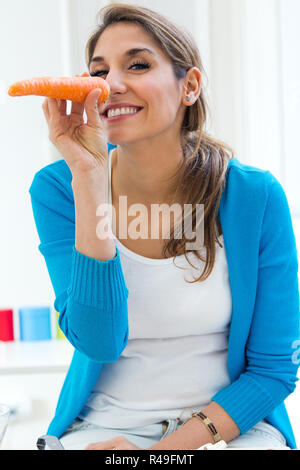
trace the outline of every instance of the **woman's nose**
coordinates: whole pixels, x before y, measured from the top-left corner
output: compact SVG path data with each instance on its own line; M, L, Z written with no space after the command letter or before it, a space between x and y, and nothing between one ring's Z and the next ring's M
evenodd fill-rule
M122 92L126 91L127 87L124 81L119 73L110 71L107 75L105 80L107 81L110 87L111 93L112 94L116 93L117 92Z

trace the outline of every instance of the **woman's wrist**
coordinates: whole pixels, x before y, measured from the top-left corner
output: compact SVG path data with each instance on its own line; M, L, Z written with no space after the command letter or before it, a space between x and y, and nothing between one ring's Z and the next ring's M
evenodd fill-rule
M206 425L197 417L191 417L173 433L167 436L150 448L153 450L162 450L166 449L173 450L190 450L197 449L202 446L209 443L214 444L214 437ZM234 439L240 435L240 431L237 425L225 410L218 404L212 400L207 407L202 410L205 415L210 419L221 438L223 440L227 443Z
M196 417L192 417L186 424L185 422L185 426L189 423L191 431L193 430L194 433L199 442L198 443L196 448L208 443L215 444L214 438L213 437L207 426Z
M197 418L193 417L175 431L171 434L164 438L154 445L147 450L194 450L206 444L210 443L215 444L214 440L211 434L204 424Z
M104 168L96 167L85 171L77 169L72 169L71 174L72 172L72 180L71 184L73 189L77 187L76 186L84 184L92 185L92 187L99 188L107 189L107 172Z

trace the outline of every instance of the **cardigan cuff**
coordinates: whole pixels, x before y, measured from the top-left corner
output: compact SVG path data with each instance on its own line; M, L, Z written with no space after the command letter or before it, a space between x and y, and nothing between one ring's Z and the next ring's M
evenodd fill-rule
M82 254L75 249L73 245L72 266L70 285L67 292L72 296L74 301L80 304L85 305L103 310L109 310L117 308L127 299L129 291L126 286L123 274L118 248L116 246L116 255L113 259L102 262Z
M254 379L245 373L244 373L233 383L213 396L211 400L219 404L230 416L235 422L240 429L241 435L244 434L259 422L269 415L276 406L269 392Z

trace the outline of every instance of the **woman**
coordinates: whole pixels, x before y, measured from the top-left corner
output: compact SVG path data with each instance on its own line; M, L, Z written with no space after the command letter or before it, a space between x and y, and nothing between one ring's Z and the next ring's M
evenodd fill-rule
M106 103L97 106L98 90L91 91L84 104L72 103L71 115L66 115L66 103L47 98L43 105L51 140L61 153L62 159L40 170L35 176L30 189L33 211L41 243L39 248L45 259L56 297L54 306L60 314L59 324L75 351L48 433L60 437L66 449L194 449L224 439L230 448L295 448L296 444L283 401L295 389L297 366L292 359L294 341L298 338L299 302L297 251L288 203L281 185L270 172L244 165L231 155L231 148L205 133L207 107L202 84L203 68L196 45L188 34L154 11L130 5L112 4L101 10L102 22L88 42L86 50L89 73L107 80L112 93ZM176 223L171 224L170 238L164 238L163 219L154 222L151 213L154 204L192 205L187 217L199 229L196 207L204 206L203 245L200 249L187 248L188 235L175 236ZM133 229L135 203L145 209L139 222L147 236L137 237ZM110 202L115 212L114 221L101 211ZM159 237L150 237L147 222L159 232ZM126 197L128 212L123 211L122 198ZM82 121L85 109L88 122Z

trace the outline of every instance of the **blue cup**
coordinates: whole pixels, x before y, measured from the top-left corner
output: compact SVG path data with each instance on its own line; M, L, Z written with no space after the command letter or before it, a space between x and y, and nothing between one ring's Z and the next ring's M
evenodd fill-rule
M36 341L47 340L51 339L51 322L50 307L36 307L27 307L19 308L20 339L22 341Z

